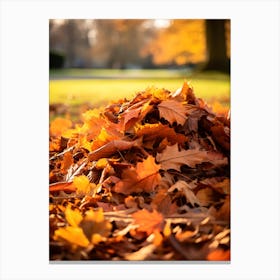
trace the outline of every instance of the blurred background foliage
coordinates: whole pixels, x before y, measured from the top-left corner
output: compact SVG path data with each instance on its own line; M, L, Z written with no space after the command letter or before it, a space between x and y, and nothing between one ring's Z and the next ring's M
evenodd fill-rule
M183 84L184 79L190 80L198 97L204 97L207 101L229 107L230 81L230 20L224 19L213 20L209 19L104 19L50 19L49 25L50 96L51 115L69 112L69 105L72 109L78 106L84 110L91 106L104 106L108 101L130 96L137 92L150 86L163 87L173 91ZM57 111L58 106L68 109Z

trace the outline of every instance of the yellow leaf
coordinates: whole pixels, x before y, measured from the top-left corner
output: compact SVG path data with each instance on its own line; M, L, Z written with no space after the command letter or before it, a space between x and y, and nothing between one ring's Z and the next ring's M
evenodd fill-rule
M99 208L99 209L95 211L91 210L87 211L86 214L85 218L89 220L91 220L97 223L103 222L104 220L104 216L102 208Z
M91 242L91 243L96 245L96 244L100 243L103 239L103 238L100 234L96 233L94 233L93 235L92 233Z
M68 227L57 229L54 234L54 239L57 240L62 239L70 243L70 244L82 247L86 247L90 244L82 229L78 227L70 226L66 226Z
M65 216L67 221L71 226L76 227L77 227L82 220L83 218L79 210L77 209L73 210L72 211L71 206L68 206L65 211Z
M89 210L85 213L85 217L81 223L80 224L80 225L88 239L94 244L96 244L103 240L110 234L112 227L111 223L104 219L103 211L100 207L97 211Z
M163 232L163 233L165 237L169 237L171 234L172 233L171 228L170 222L167 222L164 227Z
M169 93L168 91L164 89L157 88L154 86L150 86L152 87L148 87L146 90L147 93L151 94L156 98L161 99L159 100L164 100L168 98Z
M97 169L103 169L107 166L108 162L109 161L105 158L102 158L98 160L95 166Z
M91 147L92 145L92 143L88 141L86 136L80 136L79 141L79 145L83 148L84 148L90 152L92 151Z
M82 195L87 194L91 191L92 187L92 183L91 185L90 182L87 176L83 175L79 176L74 177L73 183L74 185L77 189L77 194L81 194Z

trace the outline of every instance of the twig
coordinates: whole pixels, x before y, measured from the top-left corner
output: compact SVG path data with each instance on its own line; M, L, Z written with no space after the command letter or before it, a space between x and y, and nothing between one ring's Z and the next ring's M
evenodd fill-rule
M88 162L88 159L87 158L85 159L84 160L79 167L67 180L67 182L72 181L73 181L74 176L78 175L80 172L85 166Z
M77 146L75 145L72 146L66 149L60 153L57 154L53 156L49 159L50 161L57 158L58 157L59 157L72 150Z

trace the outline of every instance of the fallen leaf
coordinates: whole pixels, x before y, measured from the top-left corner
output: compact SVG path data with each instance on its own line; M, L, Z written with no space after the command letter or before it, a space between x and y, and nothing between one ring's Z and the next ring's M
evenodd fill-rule
M171 97L179 101L183 101L187 99L187 97L188 93L191 88L189 82L185 81L184 80L183 86L177 89L175 92L171 94Z
M127 109L120 115L120 122L123 127L124 131L126 131L130 129L136 122L140 122L152 108L152 106L148 103L150 103L150 99L145 99L138 102Z
M83 230L84 233L91 242L92 244L96 244L102 241L110 234L112 227L111 223L104 218L104 216L102 208L97 209L96 211L92 210L88 210L85 214L85 218L81 221L80 226Z
M155 187L160 183L161 177L159 173L160 165L156 164L154 158L151 156L149 156L142 162L137 163L136 168L132 167L124 170L122 173L122 177L120 181L116 183L116 184L113 188L114 191L119 193L128 194L144 192L149 192L153 191Z
M220 124L221 125L215 125L211 127L212 135L213 139L227 151L229 151L230 147L230 138L228 134L226 132L224 126Z
M63 172L67 172L67 171L74 162L73 157L71 152L68 152L63 155L63 160L61 165L61 169Z
M230 259L230 250L229 250L218 249L214 250L207 255L207 260L212 261L229 261Z
M158 106L159 112L161 117L165 119L171 124L172 124L175 122L178 124L184 125L185 122L187 118L186 115L186 107L183 106L182 103L175 100L164 100L166 101L162 101Z
M161 139L165 138L172 144L178 143L179 144L184 144L188 139L185 135L178 133L176 133L174 129L169 127L169 126L160 123L158 124L151 124L139 125L135 127L135 132L138 137L142 137L143 135L143 141L151 141L159 138Z
M159 190L153 199L151 203L151 206L156 210L164 215L171 215L175 213L177 209L177 207L176 205L172 203L171 199L166 189L165 188Z
M72 210L71 207L72 206L67 206L67 208L65 210L65 217L67 221L69 224L70 225L74 227L78 227L83 218L80 211L77 209Z
M231 196L227 195L223 204L221 208L217 211L216 218L216 219L228 222L230 221L230 197Z
M209 157L207 151L201 151L197 149L195 149L183 150L179 151L178 146L178 144L176 144L172 146L167 146L165 150L161 153L157 153L156 159L160 164L161 162L161 167L163 170L174 169L178 171L180 171L180 167L183 165L187 165L190 167L195 168L196 165L201 163L203 162L207 162L209 161Z
M91 149L91 151L95 150L101 147L110 142L115 140L119 140L119 135L110 133L103 127L102 127L98 135L94 139L92 142Z
M212 188L206 187L208 188L204 188L198 191L196 194L197 197L200 202L201 207L202 206L204 206L206 207L210 205L213 199L212 200L213 192Z
M149 235L153 233L153 232L157 230L159 231L163 230L164 224L164 220L163 215L158 212L155 210L152 212L147 211L149 210L143 209L131 214L134 219L134 224L136 224L140 226L136 229L139 231L146 232L148 236Z
M87 176L83 175L79 175L81 176L75 176L73 180L73 184L76 188L77 189L76 191L78 195L85 195L90 193L91 191L95 186L94 184L91 184Z
M99 111L100 110L94 109L84 112L82 116L84 122L80 130L80 134L85 134L87 138L87 141L90 141L96 138L100 132L102 128L103 128L107 125L106 120L100 117L101 115Z
M140 141L139 140L133 141L118 140L114 140L110 142L95 150L90 153L89 152L88 159L91 161L97 160L101 158L105 158L109 157L118 151L122 151L131 149L133 147L137 146Z
M82 228L78 227L70 226L66 226L68 227L57 229L54 234L54 240L64 240L75 246L86 247L90 244L89 240L88 240L83 231Z
M200 202L197 198L195 194L193 193L192 189L187 182L180 180L173 185L173 186L168 189L168 192L172 192L177 189L177 190L182 192L186 198L189 203L193 206L195 206L195 204L200 206Z
M57 137L60 136L72 126L72 122L71 120L59 117L55 119L51 122L50 129L50 135L57 136Z

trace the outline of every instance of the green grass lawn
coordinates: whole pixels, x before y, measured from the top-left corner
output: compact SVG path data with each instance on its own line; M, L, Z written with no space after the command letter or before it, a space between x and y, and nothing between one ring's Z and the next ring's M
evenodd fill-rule
M63 70L59 72L50 72L50 78L61 78L57 80L50 80L49 85L49 98L50 104L59 103L72 106L78 106L85 103L89 103L97 107L105 105L109 102L120 99L125 97L129 99L136 93L144 90L148 87L154 86L159 88L163 88L174 91L183 85L184 80L190 81L194 89L196 96L204 99L208 102L213 102L217 101L224 105L228 106L230 101L230 80L228 76L214 73L187 74L182 71L160 70L106 70L73 70ZM93 79L78 79L78 77L86 77L92 76L96 78ZM62 78L67 76L67 80ZM122 79L115 79L119 77Z

